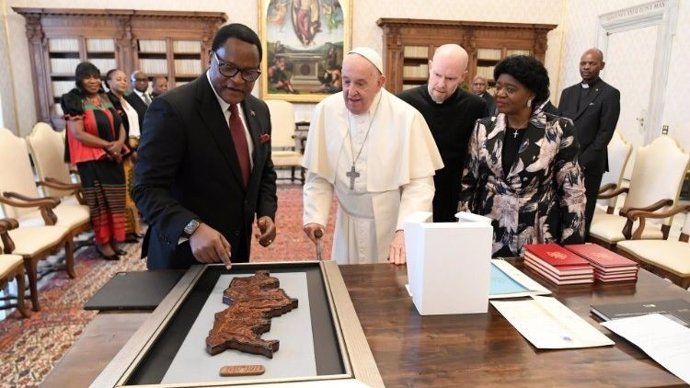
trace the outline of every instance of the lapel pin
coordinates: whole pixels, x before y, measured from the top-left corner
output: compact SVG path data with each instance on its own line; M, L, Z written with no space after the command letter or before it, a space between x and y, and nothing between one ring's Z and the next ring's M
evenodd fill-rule
M256 115L254 110L250 110L250 115L254 117Z

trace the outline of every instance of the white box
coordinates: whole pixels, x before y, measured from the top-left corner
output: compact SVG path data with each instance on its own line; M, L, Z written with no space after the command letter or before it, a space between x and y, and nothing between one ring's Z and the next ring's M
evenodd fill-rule
M457 213L458 222L431 223L431 212L420 212L412 215L407 219L404 225L409 288L414 304L421 315L460 314L486 313L488 309L488 299L490 284L491 251L493 231L490 218L467 213Z

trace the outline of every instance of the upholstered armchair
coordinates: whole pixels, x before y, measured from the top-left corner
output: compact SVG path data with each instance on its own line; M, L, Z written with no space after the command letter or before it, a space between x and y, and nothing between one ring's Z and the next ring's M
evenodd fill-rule
M619 187L599 196L599 198L609 199L621 194L626 193L623 205L618 214L611 214L600 212L595 212L590 229L590 236L591 240L611 249L620 241L631 238L634 221L626 216L630 210L642 210L655 213L667 211L677 202L690 157L678 144L676 140L667 135L662 135L649 144L638 148L629 187ZM643 239L662 239L667 237L673 217L669 216L649 224L641 231Z
M77 200L62 202L59 198L51 197L38 198L38 192L26 142L21 138L16 136L6 129L0 129L0 189L2 193L0 201L7 216L17 219L22 227L34 226L50 224L67 227L73 236L91 229L89 206L79 204ZM57 201L56 205L52 210L57 218L52 223L48 223L43 210L28 206L20 206L20 202L25 204L40 200Z
M612 138L607 147L609 171L605 172L602 178L601 187L599 193L606 194L619 187L622 187L623 176L633 148L631 144L625 140L620 131L616 130ZM607 199L599 199L596 211L602 211L601 207L605 208L607 213L613 214L619 196L615 196Z
M656 213L641 211L630 211L627 217L634 221L639 220L639 225L633 233L632 239L618 242L616 248L617 252L639 263L644 268L665 278L669 279L681 287L687 289L690 285L690 246L688 242L690 234L690 218L688 214L690 210L690 204L673 208L668 211ZM647 240L642 238L644 229L648 224L647 220L669 217L682 212L684 213L685 219L678 241L658 240Z
M6 251L13 251L14 244L8 234L9 230L14 228L16 224L11 223L7 220L0 219L0 248L0 289L4 289L10 281L15 280L17 284L17 290L16 303L6 303L0 306L0 309L16 308L23 317L29 317L29 312L26 307L25 300L25 278L24 261L22 256L5 252L4 246L10 247ZM7 296L2 299L10 301L16 298Z
M25 269L28 275L33 309L38 312L40 308L38 293L38 274L37 270L38 262L57 252L64 247L65 251L65 258L68 275L72 278L76 277L74 266L73 241L69 229L65 227L53 225L48 225L28 227L20 227L19 222L13 219L0 220L4 226L0 234L4 253L18 255L23 258Z
M302 167L303 154L296 149L295 132L296 127L295 122L293 105L289 102L281 100L264 100L269 107L272 130L271 140L272 146L272 160L276 168L287 167L291 168L291 181L298 179L304 184L304 171ZM296 178L295 173L298 168L300 172L300 177Z
M31 133L25 138L38 178L37 184L41 187L45 195L60 198L63 204L77 204L86 205L81 185L73 183L69 166L64 160L65 140L62 134L55 131L48 123L38 122L33 128Z

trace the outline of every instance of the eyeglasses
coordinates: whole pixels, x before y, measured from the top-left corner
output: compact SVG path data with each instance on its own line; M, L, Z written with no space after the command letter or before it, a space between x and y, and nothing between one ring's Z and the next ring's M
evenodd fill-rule
M261 71L257 69L241 69L231 63L222 61L216 52L214 50L213 52L218 64L218 70L223 76L231 78L235 76L239 73L241 73L241 77L246 81L250 82L254 81L260 77Z

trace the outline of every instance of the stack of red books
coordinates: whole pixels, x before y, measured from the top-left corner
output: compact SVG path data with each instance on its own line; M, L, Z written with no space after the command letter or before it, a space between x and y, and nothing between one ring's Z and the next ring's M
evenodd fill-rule
M566 245L565 248L571 251L589 261L594 268L594 276L597 281L606 282L631 281L637 281L638 267L637 263L596 244L576 244L572 245Z
M588 261L564 248L554 243L547 244L528 244L524 246L525 250L524 257L526 266L557 285L578 284L594 283L593 269Z

